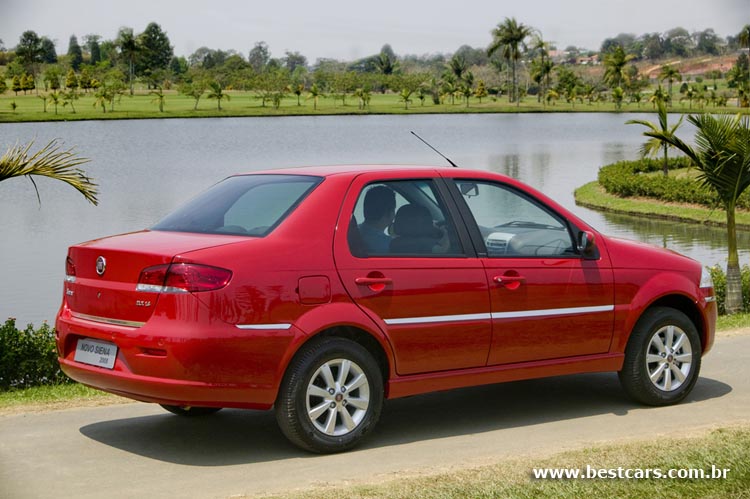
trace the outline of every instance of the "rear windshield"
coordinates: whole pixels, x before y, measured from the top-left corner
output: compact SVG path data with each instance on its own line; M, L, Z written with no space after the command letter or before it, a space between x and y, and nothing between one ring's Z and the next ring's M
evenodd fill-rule
M319 177L292 175L245 175L230 177L218 183L153 226L152 230L217 234L225 234L262 237L268 234L286 218L307 195L323 180Z

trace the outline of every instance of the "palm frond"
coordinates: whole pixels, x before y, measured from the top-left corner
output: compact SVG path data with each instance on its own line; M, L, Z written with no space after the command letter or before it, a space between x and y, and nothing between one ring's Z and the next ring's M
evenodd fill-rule
M59 146L57 139L53 139L45 147L30 155L30 151L34 143L33 139L26 146L17 144L7 149L0 159L0 181L15 177L26 176L31 180L40 201L39 193L33 178L35 176L43 176L64 182L80 192L91 204L98 205L98 198L97 184L93 182L79 166L91 160L78 156L72 148L64 150Z

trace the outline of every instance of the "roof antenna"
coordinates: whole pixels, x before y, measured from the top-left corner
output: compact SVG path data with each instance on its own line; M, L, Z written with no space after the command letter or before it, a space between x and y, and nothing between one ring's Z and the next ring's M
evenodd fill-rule
M417 138L434 151L448 162L448 163L454 167L458 168L458 165L457 165L447 157L427 142L417 134L413 131L409 132Z

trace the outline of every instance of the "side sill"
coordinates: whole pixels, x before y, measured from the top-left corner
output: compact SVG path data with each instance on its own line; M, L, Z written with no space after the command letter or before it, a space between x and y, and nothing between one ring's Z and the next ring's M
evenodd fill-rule
M589 356L575 357L485 367L435 373L395 377L388 381L387 398L391 399L438 391L505 382L582 373L620 371L625 355L621 353L609 353Z

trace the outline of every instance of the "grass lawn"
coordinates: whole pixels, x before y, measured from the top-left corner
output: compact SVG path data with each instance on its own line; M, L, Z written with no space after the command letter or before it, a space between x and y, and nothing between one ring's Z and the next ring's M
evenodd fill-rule
M413 477L404 477L372 485L320 487L314 490L265 497L269 499L324 499L332 497L344 497L352 499L402 499L419 498L430 499L499 498L516 499L572 497L579 498L696 498L737 499L750 497L750 425L704 431L690 436L600 446L557 454L550 457L509 459L488 466L452 472ZM597 469L658 469L662 471L682 469L696 469L711 470L713 466L730 469L726 479L542 479L532 478L533 468L569 468L586 470L587 465Z
M578 205L602 211L625 214L644 217L720 226L726 226L726 216L723 210L707 208L702 206L677 203L665 203L645 198L628 198L620 197L607 193L595 180L578 188L575 192L575 200ZM750 212L737 209L736 216L737 229L750 230Z
M481 103L475 98L471 99L468 107L459 98L453 103L434 105L429 97L422 103L414 97L407 110L396 94L390 93L385 94L373 93L368 108L359 110L358 99L348 96L345 104L330 97L319 98L316 110L312 100L307 100L303 94L299 106L295 95L285 98L277 110L268 101L265 108L255 92L226 91L231 100L222 100L220 111L217 102L202 96L195 111L195 100L172 90L165 91L164 112L160 112L154 97L145 90L138 90L133 97L126 94L115 100L113 111L108 104L105 111L98 105L92 93L80 94L80 98L73 103L75 110L69 105L57 104L57 110L48 96L45 113L44 102L39 96L48 93L34 91L16 96L10 91L0 95L0 122L59 121L113 119L217 117L364 114L481 113L552 112L617 112L613 103L602 103L590 104L577 102L573 104L561 102L545 106L532 96L526 97L519 107L509 103L505 97L494 99L484 98ZM621 112L653 112L652 106L647 103L623 104ZM670 112L691 112L687 103L676 102ZM727 108L705 108L717 112L727 111L738 112L731 102Z

